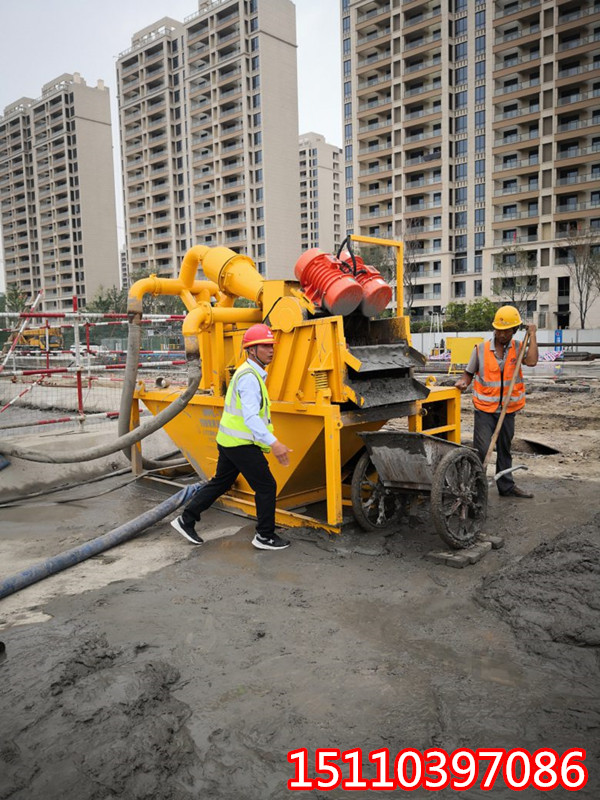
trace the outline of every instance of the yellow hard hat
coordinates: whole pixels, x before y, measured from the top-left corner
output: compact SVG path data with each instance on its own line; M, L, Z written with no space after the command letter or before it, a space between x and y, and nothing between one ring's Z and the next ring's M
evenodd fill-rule
M519 312L514 306L506 305L501 307L497 310L492 324L494 328L500 330L518 327L522 322Z

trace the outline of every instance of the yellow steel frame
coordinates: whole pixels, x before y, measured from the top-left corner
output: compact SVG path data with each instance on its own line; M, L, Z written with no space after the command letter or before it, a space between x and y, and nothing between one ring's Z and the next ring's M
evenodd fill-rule
M460 444L461 439L460 394L459 390L453 387L440 387L430 386L430 395L424 400L417 400L418 412L408 417L409 432L424 433L430 435L443 436L449 441ZM445 412L446 424L441 426L429 426L427 418L429 410L438 403L443 403L446 407Z

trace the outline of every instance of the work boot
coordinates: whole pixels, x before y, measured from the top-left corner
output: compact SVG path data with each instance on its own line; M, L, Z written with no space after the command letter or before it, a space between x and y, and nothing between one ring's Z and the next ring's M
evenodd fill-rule
M520 488L514 485L508 492L502 493L501 492L501 496L506 497L510 497L525 498L529 499L534 497L533 493L527 491Z

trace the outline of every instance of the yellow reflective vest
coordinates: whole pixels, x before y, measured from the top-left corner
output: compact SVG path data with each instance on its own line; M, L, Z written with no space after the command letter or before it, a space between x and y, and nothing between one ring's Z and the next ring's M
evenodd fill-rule
M262 399L259 415L269 431L273 432L270 414L270 401L264 380L258 372L252 365L250 361L246 361L236 370L230 383L226 394L223 413L221 419L216 439L217 443L225 447L233 447L250 444L255 444L266 453L270 452L270 447L256 440L254 434L247 426L243 416L241 400L238 390L238 382L241 376L251 371L259 382Z

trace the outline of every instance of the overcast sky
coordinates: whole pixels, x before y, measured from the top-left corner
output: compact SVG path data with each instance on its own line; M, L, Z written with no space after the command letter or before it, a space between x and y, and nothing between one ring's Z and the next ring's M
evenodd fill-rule
M181 21L199 8L196 0L59 0L1 0L0 57L0 114L8 104L22 97L38 98L44 84L64 73L79 72L89 85L95 86L98 79L102 79L111 90L115 155L118 160L115 64L119 53L130 47L132 34L166 15ZM299 133L313 131L323 134L328 142L341 146L342 134L340 77L339 0L295 0L297 24L299 104ZM119 242L123 242L122 211L118 208ZM0 292L4 284L4 270L0 268Z

